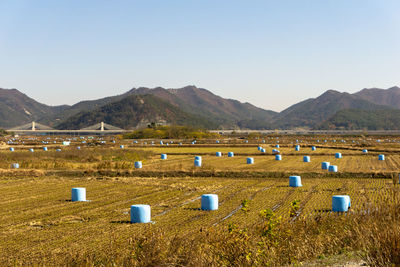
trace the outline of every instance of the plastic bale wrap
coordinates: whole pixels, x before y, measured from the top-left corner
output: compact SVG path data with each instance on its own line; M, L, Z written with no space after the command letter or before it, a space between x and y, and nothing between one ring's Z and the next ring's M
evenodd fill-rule
M150 205L136 204L138 205L131 205L130 215L131 217L131 223L147 223L151 222L151 210Z
M18 169L20 167L19 164L20 163L12 163L11 166L12 169Z
M331 165L328 167L328 171L331 172L338 172L338 167L335 165Z
M328 170L330 165L330 162L322 162L321 164L321 168L324 170Z
M337 195L332 197L332 211L337 212L344 212L348 211L348 208L351 207L351 203L350 196L346 195Z
M289 186L292 187L301 187L302 185L301 181L301 177L299 176L290 176L289 179Z
M201 198L201 209L204 210L217 210L218 208L218 195L214 194L203 194Z
M142 167L142 162L141 161L137 161L134 163L134 167L137 169L143 168Z
M86 201L86 188L81 188L81 187L79 188L72 188L71 193L71 201L75 202L76 201Z

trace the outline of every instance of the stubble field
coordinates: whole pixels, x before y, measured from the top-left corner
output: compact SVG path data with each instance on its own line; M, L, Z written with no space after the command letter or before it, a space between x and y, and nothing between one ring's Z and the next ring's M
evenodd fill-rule
M358 140L356 144L350 136L339 144L330 140L323 144L306 137L281 137L279 149L283 159L277 162L271 150L275 148L276 139L253 140L248 143L238 140L229 144L229 139L216 145L214 140L192 145L187 142L179 146L180 139L168 145L151 145L151 139L134 143L130 140L88 140L84 144L81 139L73 140L71 145L45 144L47 138L20 140L4 146L0 153L0 190L0 252L0 264L5 265L22 265L33 264L56 265L60 264L75 265L217 265L292 264L311 261L325 255L341 255L364 259L371 264L389 260L371 258L370 238L376 238L370 228L363 228L363 222L373 222L382 227L400 227L389 220L396 220L399 197L398 174L400 159L400 147L395 140ZM152 224L131 224L129 211L132 204L150 204ZM331 208L332 195L349 195L351 199L351 210L345 214L332 213ZM200 211L200 196L207 193L217 194L219 198L219 209L215 211ZM72 187L86 187L88 202L70 202ZM288 175L301 175L303 186L298 188L289 187ZM329 173L321 168L322 160L338 166L339 173ZM202 156L202 167L194 167L193 160L196 155ZM304 138L300 151L294 151L296 139ZM134 169L134 161L143 161L143 169ZM10 169L10 163L20 163L20 169ZM256 164L246 164L246 157L253 157ZM311 163L303 162L303 155L311 156ZM344 158L334 159L335 152L341 152ZM168 154L168 160L160 160L160 153ZM385 161L378 161L378 154L385 154ZM320 243L324 238L333 242L329 245ZM234 152L236 157L228 158L226 152ZM257 150L259 145L266 149L265 154ZM300 237L310 244L301 246ZM214 156L217 151L224 153L221 158ZM316 233L307 227L320 228ZM311 145L316 145L316 151L311 151ZM368 154L362 153L362 149L369 149ZM49 151L43 151L42 146L47 146ZM9 147L14 147L15 151L9 151Z

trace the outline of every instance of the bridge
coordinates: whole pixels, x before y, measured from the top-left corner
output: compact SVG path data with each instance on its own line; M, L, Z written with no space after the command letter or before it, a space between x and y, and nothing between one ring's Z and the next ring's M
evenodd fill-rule
M53 134L54 135L75 135L96 134L102 134L100 135L109 134L118 134L123 133L128 131L109 124L103 122L84 128L76 130L61 130L55 129L50 127L33 121L33 122L9 129L6 130L18 134L25 134L29 135L30 134L34 135L36 134L49 135Z
M36 122L32 122L20 126L9 129L6 130L18 134L36 135L34 134L51 135L85 135L96 134L100 135L113 134L119 134L131 131L129 130L125 130L109 124L102 122L81 129L73 130L58 130ZM231 130L211 130L210 132L218 133L223 135L227 135L235 133L238 134L249 134L254 133L288 135L358 135L362 134L373 135L400 135L400 130L247 130L233 129Z

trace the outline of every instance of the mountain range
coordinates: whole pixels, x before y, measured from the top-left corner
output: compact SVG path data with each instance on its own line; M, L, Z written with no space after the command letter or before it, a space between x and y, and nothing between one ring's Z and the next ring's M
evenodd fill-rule
M50 106L38 102L15 89L0 89L0 127L7 129L35 121L59 129L81 129L103 121L109 124L126 129L134 129L140 127L144 127L151 122L182 125L188 125L210 129L291 129L295 128L314 129L341 129L396 130L400 129L400 88L396 86L388 89L381 89L377 88L365 89L353 94L343 93L333 90L328 90L316 98L311 98L293 105L279 113L257 107L249 103L242 103L236 100L222 98L205 89L189 86L180 89L150 88L141 87L131 89L123 94L89 101L82 101L73 105Z

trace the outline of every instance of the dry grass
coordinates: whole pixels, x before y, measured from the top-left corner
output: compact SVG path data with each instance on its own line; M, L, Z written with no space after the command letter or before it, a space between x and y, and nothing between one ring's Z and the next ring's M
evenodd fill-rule
M40 151L40 139L28 141L36 152L30 153L26 145L13 145L17 151L0 151L0 265L125 266L257 266L306 265L316 259L339 255L364 259L369 265L382 266L400 263L400 197L397 172L400 166L400 157L393 152L400 151L400 144L388 141L381 143L363 138L346 138L346 144L336 137L317 137L322 140L329 139L329 143L311 153L309 145L316 144L316 137L302 137L301 152L293 152L296 137L281 136L280 142L283 161L277 163L272 155L261 155L257 150L258 139L243 145L243 140L221 140L222 144L217 147L213 139L199 147L188 145L181 147L174 145L167 147L133 144L127 140L118 140L114 145L109 138L105 145L95 140L83 145L76 139L71 147L62 147L61 153L53 150L59 147L47 145L51 151ZM151 204L153 224L129 224L129 209L131 204ZM352 210L344 215L331 213L331 197L338 194L349 194L352 201ZM205 193L217 193L221 204L217 211L209 212L201 211L199 197ZM69 201L71 187L87 187L87 197L91 202L73 203ZM320 166L320 161L328 161L339 166L340 172L333 177L325 178ZM289 188L287 178L289 173L304 173L302 188ZM196 153L203 154L203 168L193 168L193 158ZM233 151L240 156L217 158L212 155L217 151ZM133 170L133 163L136 159L144 162L144 170ZM255 165L246 165L246 154L255 154ZM277 139L267 139L267 144L262 145L270 152ZM379 162L377 158L378 151L385 151L387 161ZM394 180L367 178L379 173ZM311 163L302 163L302 156L310 152ZM10 170L9 164L19 162L22 169ZM364 155L360 152L364 147L377 152ZM343 159L334 159L333 154L339 151L343 153ZM181 177L166 177L165 173L179 173ZM159 159L160 152L169 154L165 161ZM119 149L119 144L124 144L127 148ZM358 144L351 143L351 139L357 139ZM83 148L79 151L75 148L78 144Z
M305 179L303 188L288 188L286 179L168 178L101 178L97 177L82 179L55 176L51 177L3 179L0 183L3 193L0 197L1 263L7 265L19 264L24 265L38 264L61 265L194 265L198 266L217 265L287 264L305 261L324 255L343 253L347 251L361 251L368 262L387 260L388 255L383 255L381 251L389 249L391 235L396 236L397 227L390 227L392 235L384 234L389 224L382 224L382 220L394 222L399 214L394 208L398 203L398 191L391 180L359 179ZM140 203L150 204L152 208L152 219L156 224L140 225L129 224L129 205ZM331 196L338 193L351 195L353 210L346 216L329 213ZM214 212L199 211L201 193L217 192L220 199L220 209ZM92 202L82 203L68 203L71 187L82 186L88 188L87 197ZM269 221L260 217L260 210L271 209L279 222L274 226L272 235L262 234ZM289 216L292 200L300 200L300 214L295 221ZM238 209L245 199L249 200L246 210ZM371 246L376 237L383 241L379 246Z

